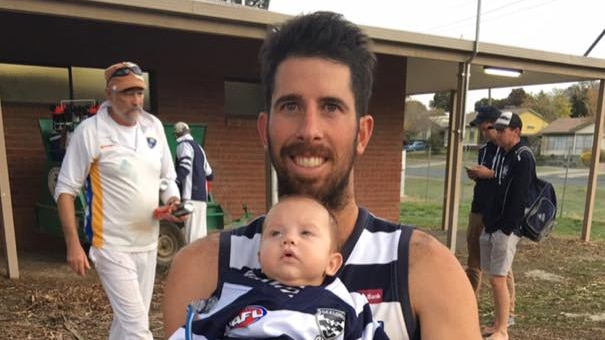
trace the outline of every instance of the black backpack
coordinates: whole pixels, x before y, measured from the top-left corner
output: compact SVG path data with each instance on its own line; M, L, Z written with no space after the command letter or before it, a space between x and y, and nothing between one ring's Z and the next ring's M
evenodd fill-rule
M556 194L553 185L549 182L539 178L534 173L534 177L529 186L528 191L528 198L526 201L525 214L521 223L521 235L535 242L539 242L550 234L555 226L555 221L557 210L557 203ZM515 152L518 158L523 151L529 152L533 160L533 154L528 146L522 146Z

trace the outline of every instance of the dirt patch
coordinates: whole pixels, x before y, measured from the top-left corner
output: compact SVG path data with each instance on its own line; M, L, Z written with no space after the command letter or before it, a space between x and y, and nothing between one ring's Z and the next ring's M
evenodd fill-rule
M0 281L0 338L5 339L106 339L112 320L112 311L102 287L94 270L89 271L84 279L73 273L66 264L62 255L52 254L23 254L19 257L20 280L10 280L6 278L6 270L2 264L2 277ZM150 316L151 328L155 339L163 339L160 305L163 292L164 271L157 274Z
M605 339L605 320L589 317L593 315L599 315L605 312L605 243L592 243L586 244L576 240L550 238L539 244L523 239L513 265L516 282L516 325L510 328L511 339L588 339ZM480 300L480 316L485 325L493 319L493 307L487 280L484 280L482 296ZM564 315L569 314L589 314L585 317L571 318Z
M510 328L511 339L553 340L573 339L578 340L605 339L605 246L605 242L585 244L576 240L550 238L542 243L522 242L514 264L517 291L516 324ZM13 339L106 339L112 318L111 308L93 269L85 278L78 278L65 264L63 254L21 254L20 259L20 280L7 280L3 260L0 269L3 275L0 279L0 338ZM160 305L163 294L165 272L158 272L150 316L152 332L157 339L163 338ZM482 324L488 324L493 318L493 309L488 281L484 280L479 307ZM466 263L463 244L464 236L458 236L461 262ZM445 234L437 232L436 237L443 238ZM548 280L554 276L557 280Z

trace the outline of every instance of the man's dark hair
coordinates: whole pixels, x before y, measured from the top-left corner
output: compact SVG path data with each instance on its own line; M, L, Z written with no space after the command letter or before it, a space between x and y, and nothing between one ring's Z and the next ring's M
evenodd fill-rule
M373 83L373 74L377 58L369 48L370 39L360 28L337 13L324 11L314 13L298 16L287 21L281 26L273 28L268 34L260 50L261 76L265 98L265 106L266 112L270 113L271 107L271 99L274 89L276 71L278 66L289 57L318 57L344 64L349 67L351 74L351 84L355 99L356 113L359 116L367 114Z

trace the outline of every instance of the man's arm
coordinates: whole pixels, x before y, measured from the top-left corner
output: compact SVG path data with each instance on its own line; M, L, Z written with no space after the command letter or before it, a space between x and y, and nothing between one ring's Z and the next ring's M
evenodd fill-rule
M90 265L85 252L80 242L77 227L77 223L75 215L74 196L66 193L61 193L58 198L57 202L59 214L65 240L67 253L67 261L70 268L80 276L85 276L86 271L90 269Z
M409 271L409 290L413 313L419 322L421 330L421 338L425 340L439 340L443 339L454 340L465 340L482 339L480 334L478 312L476 299L469 282L460 264L453 254L443 245L434 238L423 232L417 230L413 232L410 244Z
M202 298L208 298L216 288L218 277L218 265L219 233L213 233L188 245L179 251L172 262L164 290L164 296L162 309L163 313L164 334L167 338L185 323L187 305L194 300Z
M182 187L186 181L188 176L191 172L193 165L192 165L194 157L194 150L188 142L182 142L177 145L176 152L176 183Z

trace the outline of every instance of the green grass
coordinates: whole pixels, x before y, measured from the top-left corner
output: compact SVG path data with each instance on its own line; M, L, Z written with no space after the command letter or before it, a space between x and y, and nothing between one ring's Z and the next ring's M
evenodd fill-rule
M405 181L405 191L406 197L400 205L400 222L428 229L441 229L442 220L444 183L443 179L433 179L409 177ZM554 235L569 238L581 238L586 194L586 187L568 185L564 192L562 184L555 187L559 201L558 206L557 224ZM605 209L600 208L599 202L605 202L605 189L597 188L590 240L605 240ZM473 183L464 179L461 189L461 195L458 220L458 227L461 231L466 229L468 215L472 198Z

